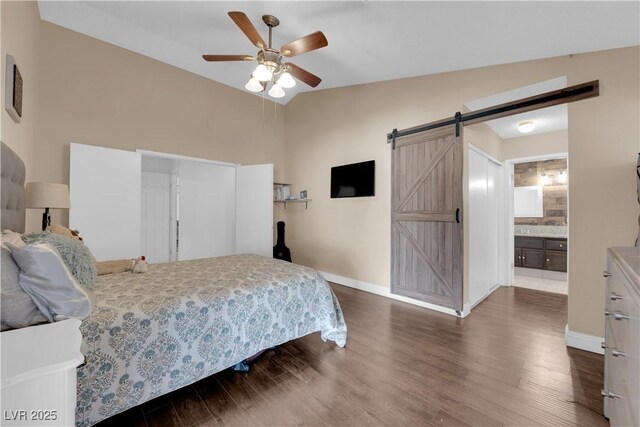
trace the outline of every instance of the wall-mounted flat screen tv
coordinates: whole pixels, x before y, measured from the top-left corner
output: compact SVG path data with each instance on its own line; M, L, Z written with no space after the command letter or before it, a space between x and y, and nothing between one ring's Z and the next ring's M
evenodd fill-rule
M375 195L375 160L333 167L331 169L331 198L368 197Z

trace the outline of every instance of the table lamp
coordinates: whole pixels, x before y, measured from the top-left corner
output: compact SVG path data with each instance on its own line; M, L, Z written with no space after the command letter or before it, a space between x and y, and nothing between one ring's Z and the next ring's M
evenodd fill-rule
M59 183L37 182L30 182L26 184L25 201L25 207L33 209L45 209L42 219L42 230L44 231L50 224L50 218L49 209L69 209L70 205L68 185Z

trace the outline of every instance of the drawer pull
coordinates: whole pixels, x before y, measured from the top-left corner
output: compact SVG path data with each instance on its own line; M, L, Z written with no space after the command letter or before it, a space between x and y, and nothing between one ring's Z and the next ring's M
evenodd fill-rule
M615 320L621 321L622 320L627 320L630 318L629 315L616 311L610 312L612 311L605 310L604 312L605 316L613 316Z
M612 347L608 345L604 342L601 342L601 348L603 349L607 349Z
M604 270L603 275L605 278L613 276L612 275L612 273L608 272L609 271L605 271Z
M611 355L615 357L626 357L627 355L627 353L618 350L614 348L612 348L611 351Z
M608 398L622 398L622 396L612 391L606 392L603 390L601 390L601 395Z
M614 292L611 292L610 297L610 298L612 301L619 300L623 300L624 298L623 296Z
M559 244L559 247L561 248L564 246L561 244Z

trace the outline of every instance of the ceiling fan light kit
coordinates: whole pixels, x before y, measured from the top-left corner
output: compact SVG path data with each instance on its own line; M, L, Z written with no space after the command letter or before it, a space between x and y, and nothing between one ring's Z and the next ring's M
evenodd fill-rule
M286 95L284 88L293 88L296 84L294 77L314 88L321 82L320 78L292 63L283 63L281 58L295 56L324 47L328 45L327 39L322 32L318 31L298 39L283 46L279 50L272 48L272 29L279 25L279 20L271 15L264 15L262 19L269 29L269 41L267 45L246 15L241 12L231 11L228 15L253 44L260 49L256 56L246 55L203 55L203 59L210 62L231 61L251 61L256 60L258 64L244 88L251 92L264 92L271 82L271 87L267 94L274 98L280 98Z
M286 93L285 92L277 83L274 83L268 93L271 97L275 98L279 98L284 97Z
M280 76L277 81L277 83L280 87L285 88L290 88L295 87L296 83L291 74L285 71Z
M259 81L266 82L270 81L273 77L273 73L272 72L267 66L263 64L259 64L253 72L252 76Z
M252 77L249 81L245 86L245 87L248 91L256 93L261 92L265 89L264 88L258 79L254 77Z

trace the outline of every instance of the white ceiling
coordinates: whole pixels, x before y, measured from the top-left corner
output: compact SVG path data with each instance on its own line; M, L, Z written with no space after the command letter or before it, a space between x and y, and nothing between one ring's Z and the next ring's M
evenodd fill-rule
M559 105L502 118L486 122L487 125L503 139L556 131L568 128L568 113L567 104ZM567 87L567 80L564 76L497 94L464 103L466 107L473 111L532 96ZM534 121L536 126L533 131L525 134L518 131L518 123L528 120Z
M640 44L640 2L630 2L396 2L392 1L336 2L303 1L280 2L90 1L38 1L42 19L167 63L242 90L255 64L245 62L207 63L200 58L202 54L255 54L256 50L226 14L235 9L245 12L266 40L267 28L261 21L262 14L274 14L282 22L274 31L274 43L276 47L317 30L324 31L330 46L290 59L296 64L321 77L323 81L316 90L548 57L636 45ZM297 93L312 89L300 82L279 101L286 104Z

